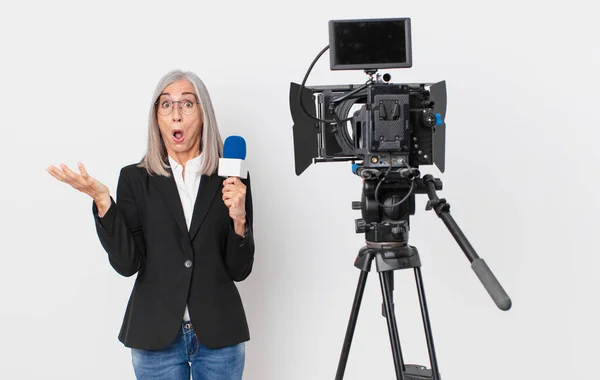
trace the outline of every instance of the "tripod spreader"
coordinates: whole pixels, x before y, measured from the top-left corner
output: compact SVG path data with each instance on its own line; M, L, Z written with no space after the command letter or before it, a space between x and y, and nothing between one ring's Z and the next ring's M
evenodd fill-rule
M483 285L499 309L506 311L510 309L512 304L510 299L499 282L489 268L483 259L480 258L449 212L450 206L445 199L438 198L436 191L436 182L439 181L430 174L423 176L423 182L426 186L427 193L430 199L427 203L426 210L434 210L444 223L471 263L472 268Z

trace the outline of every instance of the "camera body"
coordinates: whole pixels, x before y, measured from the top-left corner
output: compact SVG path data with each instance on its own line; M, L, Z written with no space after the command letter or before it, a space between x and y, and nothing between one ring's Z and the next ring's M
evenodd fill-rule
M321 119L330 119L334 118L345 119L351 116L348 126L319 122L318 133L321 137L322 147L319 158L325 161L343 157L354 157L362 162L364 167L385 169L402 167L406 162L412 167L434 164L434 158L440 158L439 162L443 169L443 154L436 154L436 142L443 143L443 137L436 139L439 128L444 126L441 115L436 112L429 88L422 84L410 85L406 84L372 83L352 97L336 104L335 99L341 97L350 90L350 86L321 89L314 88L310 89L316 96L318 114ZM348 115L348 111L358 105L363 105L352 115Z
M443 172L445 168L445 134L446 86L444 81L433 83L390 83L391 76L387 74L381 75L376 72L381 69L407 68L412 66L410 18L387 19L335 20L329 22L330 42L328 47L331 51L329 67L333 70L363 70L370 78L363 84L320 86L305 86L309 71L301 85L292 82L290 90L290 108L294 123L294 142L296 174L300 175L312 162L327 162L346 161L359 162L360 168L374 171L403 168L417 168L421 165L435 165Z

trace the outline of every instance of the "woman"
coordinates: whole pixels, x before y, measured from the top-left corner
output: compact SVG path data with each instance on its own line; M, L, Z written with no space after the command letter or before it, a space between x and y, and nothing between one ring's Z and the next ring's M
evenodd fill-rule
M115 202L106 186L89 175L81 162L77 174L61 163L60 168L51 166L46 170L57 179L92 197L92 209L98 236L113 268L123 276L137 276L126 310L119 338L124 345L132 349L132 362L137 379L189 379L191 374L193 379L225 380L242 378L245 356L245 343L250 337L241 299L234 282L246 279L252 270L254 255L254 242L252 232L252 202L249 179L230 177L224 180L216 174L223 144L218 129L210 97L202 81L193 73L176 70L165 75L156 86L150 113L147 151L141 162L123 167L120 172Z

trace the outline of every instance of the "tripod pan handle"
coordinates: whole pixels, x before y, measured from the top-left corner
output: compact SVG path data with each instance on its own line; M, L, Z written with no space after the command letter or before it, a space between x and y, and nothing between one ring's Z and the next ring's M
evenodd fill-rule
M506 311L510 309L512 304L511 300L487 265L483 259L477 258L472 262L471 266L474 271L497 306L502 310Z

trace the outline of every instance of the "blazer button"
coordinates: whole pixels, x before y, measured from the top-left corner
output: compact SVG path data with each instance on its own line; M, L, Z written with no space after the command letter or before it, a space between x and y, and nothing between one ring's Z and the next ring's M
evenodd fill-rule
M190 268L192 265L192 261L190 260L186 260L184 264L186 268Z

